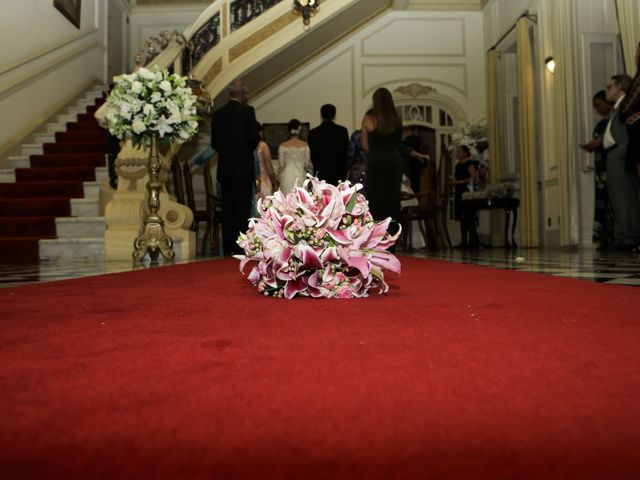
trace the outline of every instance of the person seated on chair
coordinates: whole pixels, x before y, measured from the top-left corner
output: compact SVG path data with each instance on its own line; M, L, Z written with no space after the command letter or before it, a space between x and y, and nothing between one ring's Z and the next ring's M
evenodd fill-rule
M478 237L476 229L476 212L463 207L462 202L462 194L470 190L477 178L478 168L478 162L471 159L471 153L468 145L459 145L456 149L456 155L458 162L455 166L454 177L450 183L455 188L454 203L454 218L460 222L461 232L461 242L453 248L473 248L478 246Z

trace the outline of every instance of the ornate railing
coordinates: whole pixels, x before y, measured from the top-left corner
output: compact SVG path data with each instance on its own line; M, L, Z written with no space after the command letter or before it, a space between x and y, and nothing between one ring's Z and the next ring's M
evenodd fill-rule
M171 32L167 31L163 31L156 37L150 37L146 39L143 45L143 49L135 55L135 66L141 66L148 65L164 50L174 41L184 42L184 38L180 32L176 31Z
M187 75L203 56L212 48L219 43L221 37L221 33L220 29L221 25L221 17L219 12L214 15L194 33L187 43L187 45L182 54L182 66L183 74Z
M233 0L230 4L230 28L232 32L243 26L269 9L283 0Z

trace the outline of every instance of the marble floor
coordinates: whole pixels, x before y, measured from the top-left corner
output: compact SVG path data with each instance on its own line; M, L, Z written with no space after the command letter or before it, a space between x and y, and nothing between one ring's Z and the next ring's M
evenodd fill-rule
M496 268L534 272L556 276L569 277L585 281L624 285L640 286L640 258L629 253L600 253L596 249L522 249L514 251L499 249L485 249L474 251L448 250L438 251L416 250L411 253L412 256L486 266ZM162 265L155 266L139 264L135 265L130 261L116 262L94 261L69 261L67 262L45 262L29 265L0 265L0 287L15 287L25 284L50 281L119 272L124 272L142 268L158 268ZM210 258L200 258L194 261L208 260Z

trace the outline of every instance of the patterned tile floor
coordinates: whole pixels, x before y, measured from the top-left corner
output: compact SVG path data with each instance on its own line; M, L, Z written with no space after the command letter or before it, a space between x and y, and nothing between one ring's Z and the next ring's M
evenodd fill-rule
M625 285L640 286L640 257L627 253L601 253L593 249L522 249L515 251L499 249L485 249L474 251L463 251L457 250L434 252L422 249L412 252L413 256L486 266L490 267L539 273L574 278L585 281ZM43 262L33 265L0 265L0 287L14 287L24 284L49 281L127 271L150 267L141 264L135 265L131 262L75 261L73 262ZM194 261L207 260L203 258Z
M640 258L630 253L612 252L598 252L594 248L568 249L521 249L514 251L495 248L472 251L463 251L457 250L434 252L423 250L414 251L412 255L417 256L505 269L539 273L579 279L592 282L640 286Z

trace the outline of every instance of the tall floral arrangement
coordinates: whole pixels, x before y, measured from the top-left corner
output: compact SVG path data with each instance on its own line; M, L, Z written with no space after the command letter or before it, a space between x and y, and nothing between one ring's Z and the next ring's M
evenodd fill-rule
M198 132L198 117L196 113L196 104L197 98L187 86L187 78L172 73L155 66L149 69L143 67L131 74L125 74L115 78L115 86L107 99L104 119L111 134L121 139L131 138L135 146L141 144L148 146L152 135L156 133L160 140L170 140L179 143L185 143Z
M359 191L362 185L351 186L349 182L340 183L337 187L309 175L302 187L296 187L287 194L279 191L258 201L258 217L250 220L248 231L240 235L238 242L246 254L235 257L241 260L240 269L243 273L248 264L253 264L247 278L264 295L290 299L296 296L349 298L367 296L371 288L385 294L389 289L384 276L385 269L399 274L401 269L399 260L386 250L396 242L400 232L392 236L387 231L391 218L376 224L371 215L365 198Z
M487 149L488 145L488 140L487 136L488 132L487 122L485 116L480 116L468 122L465 122L461 124L456 132L452 134L452 147L457 147L463 145L468 147L471 153L472 157L477 157Z

